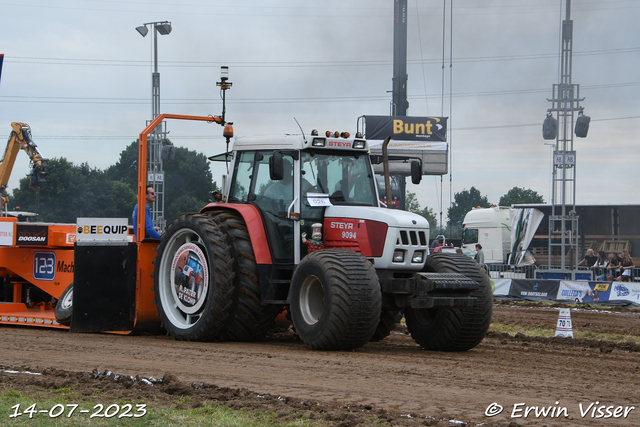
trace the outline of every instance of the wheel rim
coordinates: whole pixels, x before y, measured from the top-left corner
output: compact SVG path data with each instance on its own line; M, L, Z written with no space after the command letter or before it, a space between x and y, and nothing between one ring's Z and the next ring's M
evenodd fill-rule
M70 290L65 296L59 303L62 309L66 310L72 307L73 295L73 290Z
M158 287L163 310L169 322L175 327L182 329L190 328L198 322L207 301L209 281L209 268L208 259L203 241L199 234L190 229L186 228L175 232L167 243L162 255Z
M311 275L306 278L301 285L299 302L300 304L300 311L304 321L309 325L315 325L320 319L324 310L324 293L321 281L315 276Z

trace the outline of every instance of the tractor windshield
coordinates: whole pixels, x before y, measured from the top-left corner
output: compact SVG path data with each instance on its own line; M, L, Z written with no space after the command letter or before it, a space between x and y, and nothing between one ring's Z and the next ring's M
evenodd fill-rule
M302 151L301 156L301 182L305 185L309 183L306 189L301 187L303 205L310 206L305 194L312 192L328 196L331 204L340 205L378 206L375 190L375 182L368 155L364 154L354 154L342 152L312 151Z

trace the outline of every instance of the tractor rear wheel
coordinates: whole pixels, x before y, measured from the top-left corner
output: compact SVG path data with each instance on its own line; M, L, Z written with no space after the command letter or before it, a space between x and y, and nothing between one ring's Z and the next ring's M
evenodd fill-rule
M197 341L210 341L218 338L228 321L233 300L234 286L234 276L231 249L226 236L221 227L207 215L196 213L188 213L176 217L168 226L157 249L154 273L154 284L155 300L163 325L172 336L178 340Z
M380 319L381 305L381 292L379 282L373 265L360 254L346 249L326 249L313 252L303 258L293 274L290 295L290 309L293 326L303 342L313 349L324 350L347 350L356 348L368 342L375 332Z
M477 306L466 308L435 308L421 309L405 308L405 316L407 327L413 338L423 349L438 351L467 351L480 343L486 334L491 322L493 303L493 296L489 278L484 269L472 259L464 255L444 254L433 254L427 257L424 271L440 273L457 273L468 277L479 283L479 289L469 294L477 299Z
M65 326L70 326L72 318L72 314L73 292L73 281L63 292L57 302L54 310L54 314L57 322Z
M285 306L271 305L262 305L261 300L259 274L251 240L244 219L238 213L229 210L211 211L209 216L217 223L221 225L221 230L225 233L230 246L233 263L233 269L236 273L234 279L234 292L232 296L232 304L229 311L229 319L220 336L220 340L237 341L250 341L262 339L274 323L275 318Z

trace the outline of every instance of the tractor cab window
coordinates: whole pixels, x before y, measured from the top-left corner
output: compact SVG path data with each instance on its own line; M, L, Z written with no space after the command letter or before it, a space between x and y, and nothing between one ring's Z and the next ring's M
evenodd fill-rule
M302 175L301 198L303 211L313 209L306 196L307 193L318 193L327 196L332 204L343 205L377 206L374 177L367 156L341 152L313 151L303 151L301 155L301 171ZM307 182L307 189L303 188Z
M244 202L245 204L248 200L249 192L253 173L255 153L251 152L242 152L235 164L232 182L232 187L230 190L229 201L233 203Z
M241 152L235 164L234 175L230 192L230 202L240 202L251 203L261 210L268 241L274 262L293 262L293 226L291 220L286 218L286 212L293 199L293 157L286 155L282 156L285 167L284 179L279 181L270 179L269 160L274 151L265 151L251 152Z

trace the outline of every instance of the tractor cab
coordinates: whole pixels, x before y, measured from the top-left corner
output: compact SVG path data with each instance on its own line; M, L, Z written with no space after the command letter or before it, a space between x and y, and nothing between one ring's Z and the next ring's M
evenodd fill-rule
M322 223L326 208L332 206L360 206L377 207L379 201L373 171L369 160L367 142L360 137L350 138L348 133L319 136L314 131L310 139L293 136L269 138L238 138L234 145L232 173L224 201L228 203L247 203L256 206L262 215L271 252L274 263L295 264L307 253L305 246L301 244L301 233L311 236L313 223Z

